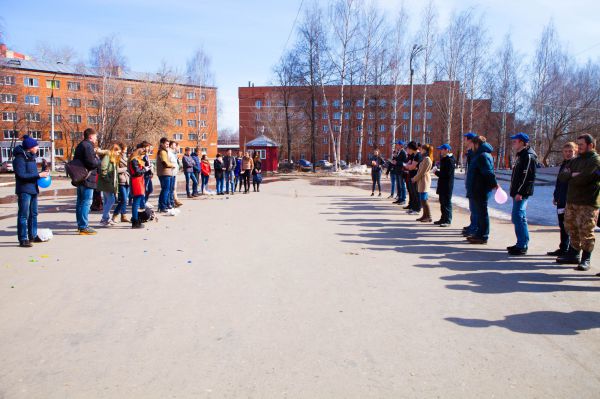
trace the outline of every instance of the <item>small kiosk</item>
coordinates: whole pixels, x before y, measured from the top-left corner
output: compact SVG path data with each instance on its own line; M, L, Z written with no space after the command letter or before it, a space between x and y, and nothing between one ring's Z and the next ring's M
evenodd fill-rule
M262 134L249 142L246 143L246 150L249 151L252 157L256 151L262 163L262 171L278 171L278 149L279 145L274 141L263 134Z

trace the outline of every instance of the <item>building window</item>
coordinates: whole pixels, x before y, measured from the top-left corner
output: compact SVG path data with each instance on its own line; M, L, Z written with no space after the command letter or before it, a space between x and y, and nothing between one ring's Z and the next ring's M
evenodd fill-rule
M328 118L328 113L323 113L322 115L322 119L325 120L329 119Z
M193 133L189 133L188 136L188 140L193 141L197 141L198 139L198 134Z
M402 131L403 133L407 133L408 131L408 127L407 125L403 125L402 127Z
M201 140L206 141L207 139L207 133L203 133L201 136Z
M83 137L83 133L81 132L72 131L71 133L70 131L70 137L72 141L77 141L82 139Z
M409 112L403 112L403 118L404 120L408 120L410 116Z
M88 91L91 92L95 93L99 91L99 85L96 83L88 83L87 86Z
M55 123L59 123L62 122L62 115L60 114L56 114L54 115L55 119ZM48 121L51 122L52 120L52 115L50 114L48 114Z
M196 98L196 93L194 92L187 92L186 95L188 100L195 100Z
M175 119L175 126L182 126L183 122L182 123L182 119Z
M70 115L70 122L73 123L77 123L77 124L82 122L82 118L81 115Z
M256 149L258 150L253 150L253 153L259 156L260 159L262 160L266 159L266 150L264 149Z
M357 131L360 132L363 130L363 127L360 125L357 126Z
M68 106L71 107L75 107L77 108L81 106L81 99L75 98L68 98Z
M327 133L329 132L329 128L328 125L323 125L322 128L323 133Z
M201 113L203 114L207 114L207 108L206 106L202 106L201 109Z
M372 120L373 119L375 118L375 114L373 112L369 112L368 115L368 119Z
M405 107L409 107L410 105L410 101L408 99L404 99L406 100L403 100L403 106Z
M421 104L421 100L419 99L415 99L414 101L414 105L415 107L419 107Z
M181 92L177 90L175 90L174 92L173 90L172 96L173 98L180 99L182 98Z
M17 113L15 112L2 112L2 120L5 121L17 121Z
M427 106L429 107L433 106L433 100L429 99L427 101Z
M333 125L333 131L336 132L340 132L340 126L338 125Z
M12 152L11 148L2 147L1 149L2 159L11 159L12 157Z
M52 105L52 102L54 102L54 105L58 107L62 106L61 105L61 98L59 97L54 97L54 98L49 96L48 98L47 96L47 105L50 106Z
M54 134L54 139L57 140L63 140L63 132L61 131L55 131Z
M5 140L12 139L17 139L19 136L19 134L17 130L11 130L5 129L3 132L4 138Z
M179 141L179 140L183 140L183 134L181 133L174 133L173 135L173 139Z
M80 89L80 83L78 82L68 82L68 90L73 91L79 91Z
M197 121L195 120L187 120L187 126L190 127L196 127L197 123Z
M0 96L2 104L3 103L16 103L17 101L17 95L13 94L3 94Z
M373 144L373 139L374 138L370 137L368 139L368 144L372 146Z
M430 136L426 136L425 139L425 143L427 144L431 144L432 142L432 138Z
M87 106L91 108L99 108L99 101L94 99L91 99L87 101Z
M428 125L426 126L427 132L432 132L432 125Z
M380 124L379 127L379 132L385 132L386 130L386 125L382 124Z
M187 112L190 113L196 113L196 106L192 106L188 105L187 108Z
M332 103L335 108L339 108L340 106L340 100L337 100L337 99L332 102L334 103Z
M91 124L98 124L100 120L99 116L95 115L89 115L88 118L88 123Z
M426 112L426 119L430 120L431 118L432 120L432 112Z
M0 85L5 85L9 86L11 85L15 85L16 81L15 77L13 76L0 76Z
M329 142L328 141L328 137L324 137L323 140L323 144L328 144Z
M385 143L385 138L383 137L382 136L379 140L379 144L382 145L386 144Z
M200 96L201 101L206 101L206 94L202 93Z
M415 112L414 117L414 119L418 119L417 120L421 118L421 113L419 112Z
M387 117L387 113L383 112L381 112L379 118L382 119L386 119Z
M368 102L368 106L375 106L376 104L376 100L374 99L369 99Z
M133 87L125 87L125 94L129 95L133 95L134 92Z
M40 122L41 120L41 115L40 113L26 112L25 114L25 118L27 122Z
M333 119L336 120L340 120L341 118L341 113L339 112L335 112L333 115Z
M387 105L387 101L385 99L381 99L379 100L379 104L381 107L385 107Z
M351 115L350 112L345 112L344 114L344 118L345 120L349 120Z
M24 86L29 87L39 87L39 81L37 78L33 78L25 77L24 80Z
M46 88L50 89L54 88L55 89L59 89L60 87L60 81L58 80L46 80Z
M358 112L357 114L357 118L358 120L362 120L363 118L363 114L362 112Z
M201 154L206 155L207 153L207 149L206 147L202 147L201 150Z
M41 140L42 138L42 132L38 130L29 130L27 134L31 137L37 140Z
M416 124L414 128L415 133L416 132L420 132L420 127L422 127L418 124Z
M356 102L356 106L359 107L363 107L364 102L362 101L364 100L357 100Z
M64 148L55 148L55 156L63 157L64 155Z
M200 127L207 127L207 123L206 120L200 120Z

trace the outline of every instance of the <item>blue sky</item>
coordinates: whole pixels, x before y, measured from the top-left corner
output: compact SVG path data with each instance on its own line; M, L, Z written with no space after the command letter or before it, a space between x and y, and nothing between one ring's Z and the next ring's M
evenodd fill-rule
M89 48L105 36L116 34L122 43L131 69L138 71L156 71L163 60L183 71L187 59L196 47L202 45L211 57L219 91L219 128L238 128L237 86L246 86L249 79L257 85L268 84L272 77L272 67L282 53L301 0L222 0L216 1L196 0L78 0L0 0L0 12L6 31L6 41L13 50L31 53L40 40L57 45L68 45L76 49L82 57L87 58ZM437 4L442 25L455 8L474 6L485 14L489 31L497 44L507 32L511 32L517 49L530 55L544 25L553 18L562 40L567 43L570 52L582 61L588 58L600 61L600 25L597 20L600 15L600 2L591 0L550 1L532 0L479 0L438 0ZM424 0L405 0L406 5L414 23L417 18ZM401 0L376 0L392 17L400 7ZM305 7L311 0L304 0Z

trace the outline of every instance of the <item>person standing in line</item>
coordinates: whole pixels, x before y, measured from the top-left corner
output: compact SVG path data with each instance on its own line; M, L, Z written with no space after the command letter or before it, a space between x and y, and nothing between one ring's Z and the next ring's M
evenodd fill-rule
M228 194L234 195L235 190L234 185L234 170L236 166L236 162L235 157L232 156L232 150L228 149L225 156L223 158L223 164L225 176L225 193Z
M139 229L145 226L139 221L139 211L141 203L145 196L144 174L146 170L145 163L143 158L145 154L145 147L135 149L131 156L128 163L128 171L131 177L131 191L133 196L131 224L133 229Z
M128 169L128 158L127 154L128 146L123 143L120 144L122 151L119 160L117 171L118 179L118 202L115 208L112 220L114 224L120 222L129 223L130 219L127 215L127 205L129 200L130 188L130 175Z
M463 236L476 236L478 224L477 215L474 202L471 198L468 198L469 203L470 221L470 225L463 227L462 232ZM467 179L468 169L472 159L474 155L473 144L472 140L478 136L474 132L469 132L464 135L465 141L467 148L465 170L465 189L467 184Z
M37 235L38 195L39 191L38 182L38 178L45 178L49 176L49 172L43 169L42 172L38 172L36 158L39 147L38 141L27 135L23 136L22 144L14 147L12 164L16 182L15 186L15 190L18 200L17 231L19 246L27 248L32 246L32 242L43 242Z
M253 162L252 176L253 188L254 192L260 192L260 185L262 181L262 163L259 156L255 152L255 156Z
M184 155L182 159L183 169L184 174L186 182L186 192L187 198L192 198L198 196L198 182L194 174L194 168L195 162L191 155L191 148L187 147L186 146ZM190 193L190 180L192 183L192 190Z
M421 204L416 183L414 183L412 179L416 176L420 162L422 161L422 156L419 150L419 146L416 142L412 141L408 143L408 162L403 166L408 172L408 178L407 183L409 194L409 205L404 209L408 209L408 214L411 215L420 213L421 209Z
M214 166L214 172L216 183L216 195L224 195L224 182L225 176L224 178L225 171L222 157L220 153L217 153L213 164Z
M206 155L207 154L203 154L201 157L201 192L202 196L205 192L205 189L208 190L208 186L209 178L211 171L211 167Z
M517 239L516 245L507 247L508 254L514 256L521 256L527 254L529 240L529 236L526 212L527 204L529 197L533 195L537 166L537 155L529 145L529 136L524 133L519 133L511 137L512 148L516 153L516 161L512 172L510 188L510 195L513 199L512 214L512 221Z
M381 176L383 167L385 164L385 160L380 156L380 152L376 149L373 154L371 161L371 169L372 187L372 191L371 196L374 196L375 186L377 186L379 192L378 196L381 197Z
M78 231L80 235L95 235L97 232L89 226L89 213L93 198L93 193L97 186L98 172L100 165L100 161L96 154L97 132L91 128L86 128L83 133L85 139L79 143L75 150L73 159L79 160L88 171L88 176L77 188L76 215Z
M136 148L142 148L145 150L143 155L144 165L145 173L144 171L144 176L145 194L140 206L141 209L145 209L147 207L152 208L152 205L148 201L150 195L153 191L153 186L152 179L154 174L151 163L149 157L152 151L152 145L148 142L144 140L144 141L136 146Z
M427 145L423 145L421 148L422 159L420 163L416 174L412 179L412 181L417 187L419 198L423 212L422 216L415 220L424 223L432 223L431 213L428 201L428 195L431 185L431 177L430 173L433 164L432 155L433 150L431 146Z
M250 176L252 171L254 167L253 160L250 155L247 151L242 159L242 172L241 174L244 187L244 194L248 194L250 185Z
M243 155L242 151L238 151L238 155L235 159L235 163L236 163L234 171L234 176L235 176L233 188L235 192L236 191L241 192L242 182L240 177L241 173L241 168ZM239 184L239 189L238 186L238 182Z
M440 205L441 215L440 219L433 223L442 227L447 227L451 225L452 219L452 198L455 175L456 162L453 156L451 146L448 144L444 144L436 148L440 151L440 169L433 171L438 178L436 193L438 196Z
M553 204L556 206L558 222L560 230L560 244L558 250L547 252L548 256L564 257L569 252L573 253L577 252L570 245L570 239L564 224L564 215L567 199L568 181L562 182L559 177L565 170L570 162L577 155L577 144L573 142L564 143L562 150L563 160L560 166L555 185L555 188L553 194Z
M404 148L406 143L402 140L398 140L395 145L396 151L396 155L392 162L394 169L396 180L397 194L398 192L397 200L393 203L400 205L404 205L406 202L406 186L404 165L407 161L407 154Z
M394 149L392 154L392 158L387 162L386 163L386 177L388 177L389 175L391 187L390 194L387 199L391 199L396 197L396 180L397 182L396 175L394 165L394 160L396 157L396 150Z
M103 156L101 163L101 171L98 180L97 188L102 194L103 212L100 224L106 227L114 225L116 223L110 218L110 213L118 195L119 188L117 171L121 155L121 146L117 143L113 143L108 153Z
M472 199L477 217L478 224L476 236L467 236L467 239L470 244L487 244L489 236L489 223L488 204L489 198L493 189L498 187L493 166L493 159L491 155L493 148L490 144L486 142L486 138L482 136L478 136L472 139L474 153L468 168L467 178L467 198Z
M569 164L559 177L563 182L568 182L567 200L565 212L565 227L569 235L574 251L556 259L558 263L567 264L579 263L575 270L586 271L591 268L591 257L595 244L595 235L594 230L598 222L600 203L600 156L596 151L596 139L588 133L577 137L578 157L571 160ZM596 275L600 277L600 272Z
M156 163L157 169L157 173L161 187L161 191L159 195L158 212L161 213L166 213L170 207L170 199L171 180L173 176L173 165L170 161L168 152L169 144L169 140L165 137L161 137L159 144L159 148L157 152L157 158Z
M183 206L183 203L179 201L177 194L177 177L180 169L178 153L179 153L178 147L178 143L174 140L170 142L169 159L173 167L173 175L171 181L170 194L169 203L171 208Z
M193 169L193 173L195 177L198 184L199 186L201 182L201 175L200 177L201 167L201 163L199 155L197 155L201 153L200 148L195 148L191 156L194 162Z

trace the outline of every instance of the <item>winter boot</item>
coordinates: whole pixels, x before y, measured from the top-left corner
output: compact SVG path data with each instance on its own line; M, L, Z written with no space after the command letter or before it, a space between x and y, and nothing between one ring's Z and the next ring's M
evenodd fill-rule
M430 209L428 202L429 201L421 201L422 206L423 210L423 216L420 221L420 222L425 223L431 223L432 221Z
M570 248L564 256L560 256L556 258L556 263L563 264L574 264L576 265L580 263L580 255L579 251L572 247L568 247Z
M144 224L143 224L138 220L133 220L131 221L132 225L132 229L139 229L144 228Z
M121 214L121 218L120 221L126 223L132 222L131 221L126 214Z
M575 270L582 271L586 271L590 269L591 263L590 265L591 257L591 252L583 251L582 250L582 254L580 262L576 268L575 269Z

